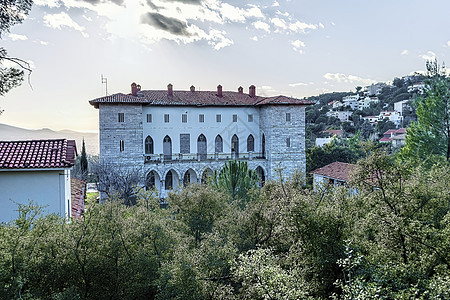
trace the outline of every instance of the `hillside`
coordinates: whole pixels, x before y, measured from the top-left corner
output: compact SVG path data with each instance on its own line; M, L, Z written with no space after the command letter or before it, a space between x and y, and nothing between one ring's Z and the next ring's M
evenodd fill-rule
M53 139L63 138L76 140L78 153L81 154L82 141L84 137L85 140L86 150L88 154L93 155L98 155L99 151L98 133L79 132L68 130L54 131L50 129L46 128L35 130L28 129L16 127L0 123L0 140L20 140Z

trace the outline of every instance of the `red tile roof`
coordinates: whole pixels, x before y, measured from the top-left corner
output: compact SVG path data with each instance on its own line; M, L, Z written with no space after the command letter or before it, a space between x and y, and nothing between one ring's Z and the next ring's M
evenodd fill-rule
M311 172L312 174L321 175L326 177L340 180L344 181L348 181L350 178L351 173L356 169L357 165L353 164L346 163L340 162L334 162L332 163L327 165L321 168L319 168Z
M0 141L0 169L31 169L54 168L65 168L72 167L74 164L76 156L76 145L74 140L57 139L55 140L39 140L17 141Z
M391 142L392 141L390 137L384 137L380 139L379 142Z
M71 216L75 219L80 219L84 211L85 205L84 207L86 192L86 182L75 178L71 178L71 201L72 205L71 210Z
M284 96L266 97L255 96L251 98L248 94L223 90L221 98L217 95L217 91L173 91L173 95L169 96L167 90L148 90L138 92L137 97L130 94L125 95L121 93L116 94L99 98L89 101L89 103L97 109L100 103L108 104L109 103L124 103L133 104L156 105L171 105L176 106L180 105L197 106L248 106L271 105L312 105L314 102Z
M328 133L334 136L341 136L342 134L342 130L338 130L328 129L321 132L326 133Z

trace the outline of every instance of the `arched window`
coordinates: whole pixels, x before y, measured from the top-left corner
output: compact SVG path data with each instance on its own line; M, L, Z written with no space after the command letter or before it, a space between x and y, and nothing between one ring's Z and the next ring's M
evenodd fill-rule
M264 186L265 182L265 175L264 171L261 166L259 166L256 168L256 172L260 180L260 185L261 187Z
M147 175L146 180L146 189L149 190L155 188L156 182L155 173L156 172L152 171Z
M262 145L261 149L262 157L265 157L265 136L263 133L262 138Z
M145 140L145 154L154 154L154 145L153 140L150 136L146 136L148 137Z
M173 189L173 176L172 171L170 171L166 174L165 183L165 188L166 190L170 190Z
M231 143L231 149L232 157L237 158L239 157L239 140L236 134L232 136Z
M186 187L191 182L191 178L190 173L191 172L187 171L186 172L184 175L183 182L183 186Z
M207 157L207 142L206 137L202 134L198 137L197 144L197 152L200 159L201 160L205 160Z
M247 139L247 152L254 152L254 139L253 135L250 134Z
M221 136L219 135L217 135L215 139L215 153L222 153L223 151L223 140Z
M164 160L172 160L172 145L171 138L167 135L166 135L163 140L163 148Z

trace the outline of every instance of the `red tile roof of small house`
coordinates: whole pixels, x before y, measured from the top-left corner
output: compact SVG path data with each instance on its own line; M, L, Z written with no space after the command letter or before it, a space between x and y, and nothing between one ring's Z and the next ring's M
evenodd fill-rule
M338 129L340 130L327 129L327 130L322 131L322 133L327 133L333 136L341 136L342 134L342 130Z
M351 173L356 169L357 165L353 164L346 163L340 162L334 162L325 166L312 171L310 172L313 174L317 175L321 175L325 177L331 178L343 181L348 181L350 178Z
M71 180L71 216L75 219L80 219L84 211L85 206L86 186L86 182L72 177Z
M380 139L379 142L385 142L385 143L393 141L391 139L391 137L384 137Z
M283 96L267 97L256 96L252 97L248 94L241 92L225 91L221 92L221 96L219 96L218 91L178 91L174 90L170 96L167 90L145 90L143 91L138 91L136 95L120 93L91 100L88 102L96 108L101 104L116 104L120 103L129 104L176 106L182 105L183 106L249 106L272 105L313 105L315 102Z
M38 140L16 141L0 141L0 169L31 169L54 168L68 168L73 166L76 158L76 144L74 140L58 139L53 140Z

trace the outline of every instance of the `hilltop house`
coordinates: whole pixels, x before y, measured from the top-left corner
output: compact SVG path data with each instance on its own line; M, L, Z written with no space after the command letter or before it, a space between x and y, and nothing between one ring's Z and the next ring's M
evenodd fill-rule
M357 165L353 164L346 163L340 162L334 162L310 172L313 174L313 182L314 190L319 190L324 187L328 185L335 186L344 185L349 180L351 175L356 169Z
M120 93L91 100L90 104L99 110L100 152L100 159L114 164L140 168L144 174L143 182L147 188L155 188L159 191L160 199L166 197L167 191L189 183L200 182L215 170L222 168L225 162L232 159L248 161L249 168L257 171L262 180L276 178L278 169L282 169L283 176L290 176L296 171L305 172L305 107L313 102L283 96L267 97L256 96L256 86L250 86L248 94L244 93L242 87L238 88L237 92L223 91L220 84L215 91L197 91L193 85L188 91L174 90L170 83L165 90L141 90L140 86L133 82L130 94Z
M28 204L30 200L43 207L44 213L55 213L62 217L71 217L72 206L71 203L71 178L70 171L75 162L76 152L76 145L74 140L57 139L57 140L2 141L0 141L0 201L1 205L0 214L0 222L6 222L14 219L18 217L18 204Z

